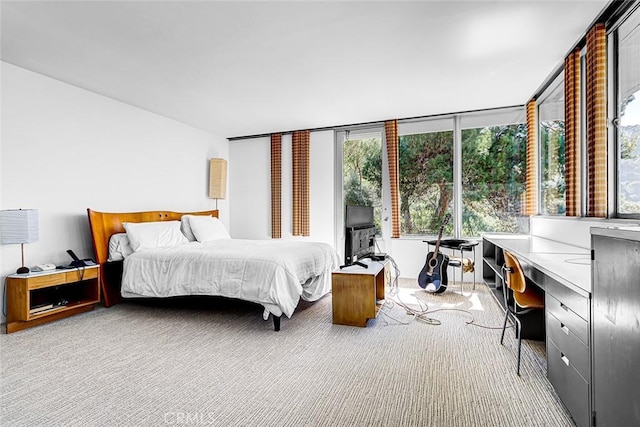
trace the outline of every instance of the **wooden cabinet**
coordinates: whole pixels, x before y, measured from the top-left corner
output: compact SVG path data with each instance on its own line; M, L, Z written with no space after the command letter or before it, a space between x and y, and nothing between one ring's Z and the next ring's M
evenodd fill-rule
M365 268L358 266L351 266L332 273L332 293L333 323L336 324L365 327L368 320L376 317L385 297L385 287L390 281L390 265L388 261L378 262L373 260Z
M16 274L8 276L6 293L7 303L7 317L6 332L10 333L93 309L95 304L100 301L100 282L99 265L90 267L78 268L67 270L58 270L40 273Z

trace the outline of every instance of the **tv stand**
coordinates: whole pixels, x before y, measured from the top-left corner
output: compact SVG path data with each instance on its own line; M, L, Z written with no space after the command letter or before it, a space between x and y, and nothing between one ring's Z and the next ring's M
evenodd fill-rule
M359 266L365 268L369 267L366 264L359 261L354 261L354 262L340 266L340 270L342 270L344 268L352 266Z
M388 260L380 262L372 262L364 267L356 266L343 270L337 270L332 273L332 298L333 320L335 324L365 327L369 319L376 318L385 297L385 288L391 281L390 264Z

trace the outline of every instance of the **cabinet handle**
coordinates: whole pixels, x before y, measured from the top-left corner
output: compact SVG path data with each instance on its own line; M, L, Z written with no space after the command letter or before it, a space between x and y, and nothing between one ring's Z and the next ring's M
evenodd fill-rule
M561 326L560 328L567 336L569 333L569 328L563 324L561 322Z
M567 365L565 366L569 366L570 362L568 358L562 353L561 354L561 360Z
M560 307L564 310L567 311L569 310L567 306L563 303L560 303Z

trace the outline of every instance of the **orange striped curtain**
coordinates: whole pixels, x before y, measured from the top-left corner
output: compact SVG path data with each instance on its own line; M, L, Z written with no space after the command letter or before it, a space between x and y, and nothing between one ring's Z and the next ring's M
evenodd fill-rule
M391 238L399 238L401 230L400 223L399 183L399 151L398 128L397 120L385 121L385 136L387 148L390 184L391 204L392 215L391 217L392 231Z
M526 109L527 117L527 148L526 171L526 185L524 215L536 215L538 212L537 189L538 152L537 127L537 107L535 98L528 102Z
M580 187L581 189L580 172L580 91L580 50L576 49L565 58L565 81L564 85L565 97L564 108L565 106L565 178L566 190L565 199L567 216L581 216L581 210Z
M281 222L282 184L282 177L281 173L282 169L282 145L281 143L282 135L279 133L271 135L271 234L274 239L282 237L281 232Z
M607 145L606 112L607 93L606 82L606 29L604 24L596 24L589 31L587 35L586 70L586 117L587 133L586 137L587 151L587 211L586 216L593 217L607 217Z
M310 178L309 174L310 160L309 148L310 136L310 131L306 130L294 132L292 138L292 166L293 174L292 178L293 194L293 214L292 223L294 236L310 236Z

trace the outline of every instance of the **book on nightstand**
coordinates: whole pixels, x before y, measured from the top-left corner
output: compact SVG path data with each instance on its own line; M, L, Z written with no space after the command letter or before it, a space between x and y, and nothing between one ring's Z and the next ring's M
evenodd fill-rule
M54 304L43 304L32 307L29 312L31 314L36 314L45 311L50 310L54 308Z

